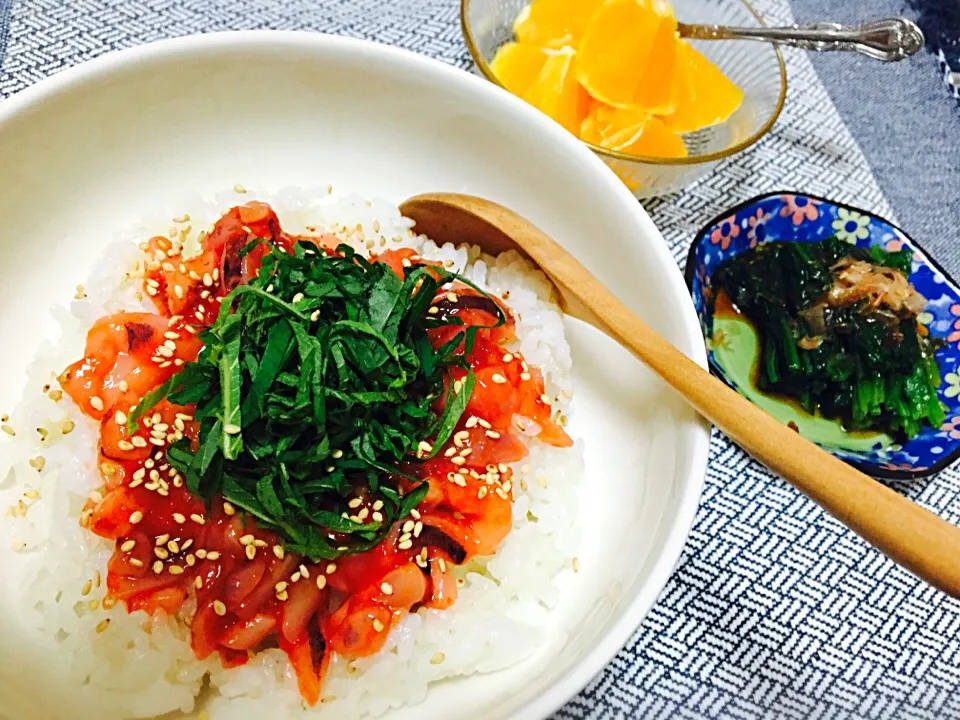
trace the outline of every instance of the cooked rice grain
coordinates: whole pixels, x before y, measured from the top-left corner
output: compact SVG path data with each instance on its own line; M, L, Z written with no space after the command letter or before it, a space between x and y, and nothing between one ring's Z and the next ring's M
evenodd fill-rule
M29 642L50 661L43 686L55 684L69 701L70 716L106 718L150 717L178 710L190 712L208 674L210 718L279 717L289 712L333 718L377 716L394 707L422 701L430 684L446 678L502 669L522 660L558 629L550 626L549 609L558 602L558 576L569 572L578 547L576 490L582 471L582 446L561 451L533 441L529 458L516 466L514 528L495 557L460 568L463 582L457 604L448 611L423 610L401 621L378 656L351 661L332 659L320 705L305 712L286 656L279 650L262 651L244 667L224 670L215 658L200 662L190 651L188 630L174 618L127 613L121 604L104 608L105 582L93 588L97 572L104 579L113 544L81 528L78 521L86 497L101 485L96 466L97 425L65 399L56 403L48 394L58 372L82 353L86 331L99 316L124 309L151 308L140 291L141 243L171 225L172 216L151 220L123 234L110 246L97 272L83 286L85 296L53 311L63 331L59 341L46 344L29 370L24 398L8 421L15 434L0 441L0 527L1 553L16 554L13 582L18 620L28 629ZM491 259L473 248L442 246L415 234L391 203L354 196L336 197L323 188L314 192L286 189L271 196L249 189L221 193L210 203L194 197L178 209L178 233L189 216L191 230L185 237L186 247L196 247L199 229L209 226L229 206L258 198L271 203L290 232L333 232L362 252L373 253L389 248L412 247L494 293L505 295L518 317L516 350L545 372L546 389L560 413L568 405L570 357L559 310L550 300L550 283L514 253ZM16 660L16 648L0 645L0 666ZM119 279L115 268L128 269Z

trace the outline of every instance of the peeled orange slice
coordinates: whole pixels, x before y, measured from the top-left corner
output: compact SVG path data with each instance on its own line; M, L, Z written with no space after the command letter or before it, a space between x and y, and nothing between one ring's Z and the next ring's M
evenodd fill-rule
M586 26L577 52L577 78L592 97L608 105L619 107L628 107L635 104L639 86L650 64L661 21L673 17L669 5L659 0L607 0L596 9ZM662 43L657 43L658 51Z
M676 80L678 99L675 111L663 118L667 127L675 133L692 132L724 122L743 104L744 92L728 78L709 60L685 41L680 41L678 48L679 70Z
M679 41L676 19L670 14L660 19L651 47L645 70L640 79L633 97L633 105L654 114L670 114L676 109L678 102L678 88L675 78L677 71Z
M575 47L579 42L589 18L603 0L533 0L519 15L514 24L514 34L519 42L548 48L559 49L566 46Z
M524 94L523 99L552 118L572 133L577 134L588 109L589 97L577 81L574 69L575 51L569 47L556 51L548 51L548 56L538 76Z
M686 147L681 138L669 130L661 120L636 108L616 108L598 103L593 106L581 125L581 139L608 149L619 151L628 154L670 158L685 157L687 153Z
M666 158L681 158L687 156L687 149L682 139L665 126L662 120L652 116L644 127L642 133L636 135L626 144L616 148L622 152L633 155L641 155Z
M596 145L610 149L618 149L629 144L637 136L641 134L650 117L649 113L631 108L621 109L597 102L593 102L588 114L581 124L580 135L581 139Z
M506 89L515 94L522 97L537 78L549 56L547 52L538 47L514 42L509 42L499 48L492 61L490 66L493 73Z

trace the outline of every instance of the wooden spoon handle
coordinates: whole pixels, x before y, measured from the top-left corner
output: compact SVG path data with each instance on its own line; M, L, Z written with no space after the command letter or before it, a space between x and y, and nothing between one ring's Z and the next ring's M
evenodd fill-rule
M691 405L764 465L775 471L881 551L919 577L953 597L960 597L960 529L819 448L738 394L671 345L634 314L569 253L522 218L503 208L497 208L495 218L487 207L475 209L520 243L527 255L549 275L570 305L578 305L600 320L597 324L630 350L689 401Z

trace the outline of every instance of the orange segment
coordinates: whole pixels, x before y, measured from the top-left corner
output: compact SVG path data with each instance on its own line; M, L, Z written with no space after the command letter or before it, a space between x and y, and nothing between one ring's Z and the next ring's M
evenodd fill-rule
M519 42L557 49L567 46L576 47L580 40L585 26L594 11L604 0L533 0L519 15L514 24L514 34Z
M577 81L574 70L575 51L568 47L558 51L551 51L539 74L522 98L552 118L572 133L577 134L588 109L590 99Z
M588 21L578 48L577 79L595 99L616 107L628 107L634 104L637 92L651 59L661 20L672 15L669 6L659 0L605 0Z
M655 117L650 117L641 134L636 136L627 144L617 148L622 152L633 155L641 155L668 158L681 158L687 156L687 149L682 139L665 126L662 120Z
M681 40L679 47L679 65L683 68L677 79L679 96L676 111L662 119L674 133L693 132L709 126L725 122L742 104L744 96L742 90L731 81L709 60L688 43Z
M683 157L687 155L686 147L681 138L669 130L661 120L635 108L620 109L597 103L592 107L590 112L581 125L581 139L608 149L620 151L628 154L670 158Z
M675 79L679 42L676 19L672 16L666 16L661 19L658 25L645 71L638 83L633 99L634 105L654 114L668 114L673 112L678 104Z
M499 48L490 65L492 72L508 91L522 97L539 75L549 55L542 49L538 47L509 42Z
M594 101L587 116L582 122L580 134L581 139L596 145L610 149L617 149L621 146L629 144L632 140L642 132L650 117L648 113L632 108L617 108Z

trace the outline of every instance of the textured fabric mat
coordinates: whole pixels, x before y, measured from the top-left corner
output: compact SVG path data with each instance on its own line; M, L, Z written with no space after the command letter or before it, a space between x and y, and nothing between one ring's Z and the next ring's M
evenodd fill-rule
M770 475L719 434L715 434L704 496L683 558L653 610L629 643L599 677L557 715L561 718L960 718L960 605L923 585L885 559L779 479ZM111 50L167 37L207 31L256 28L305 29L372 39L405 47L466 69L470 63L461 38L456 0L29 0L0 0L0 96L6 96L56 71ZM696 229L722 210L754 194L779 189L797 189L860 205L896 220L860 150L805 54L787 53L791 87L786 108L773 133L751 152L725 162L713 175L678 196L646 204L680 263ZM928 481L900 484L897 488L956 522L960 519L960 474L950 471ZM786 0L756 0L757 8L773 23L793 22Z

